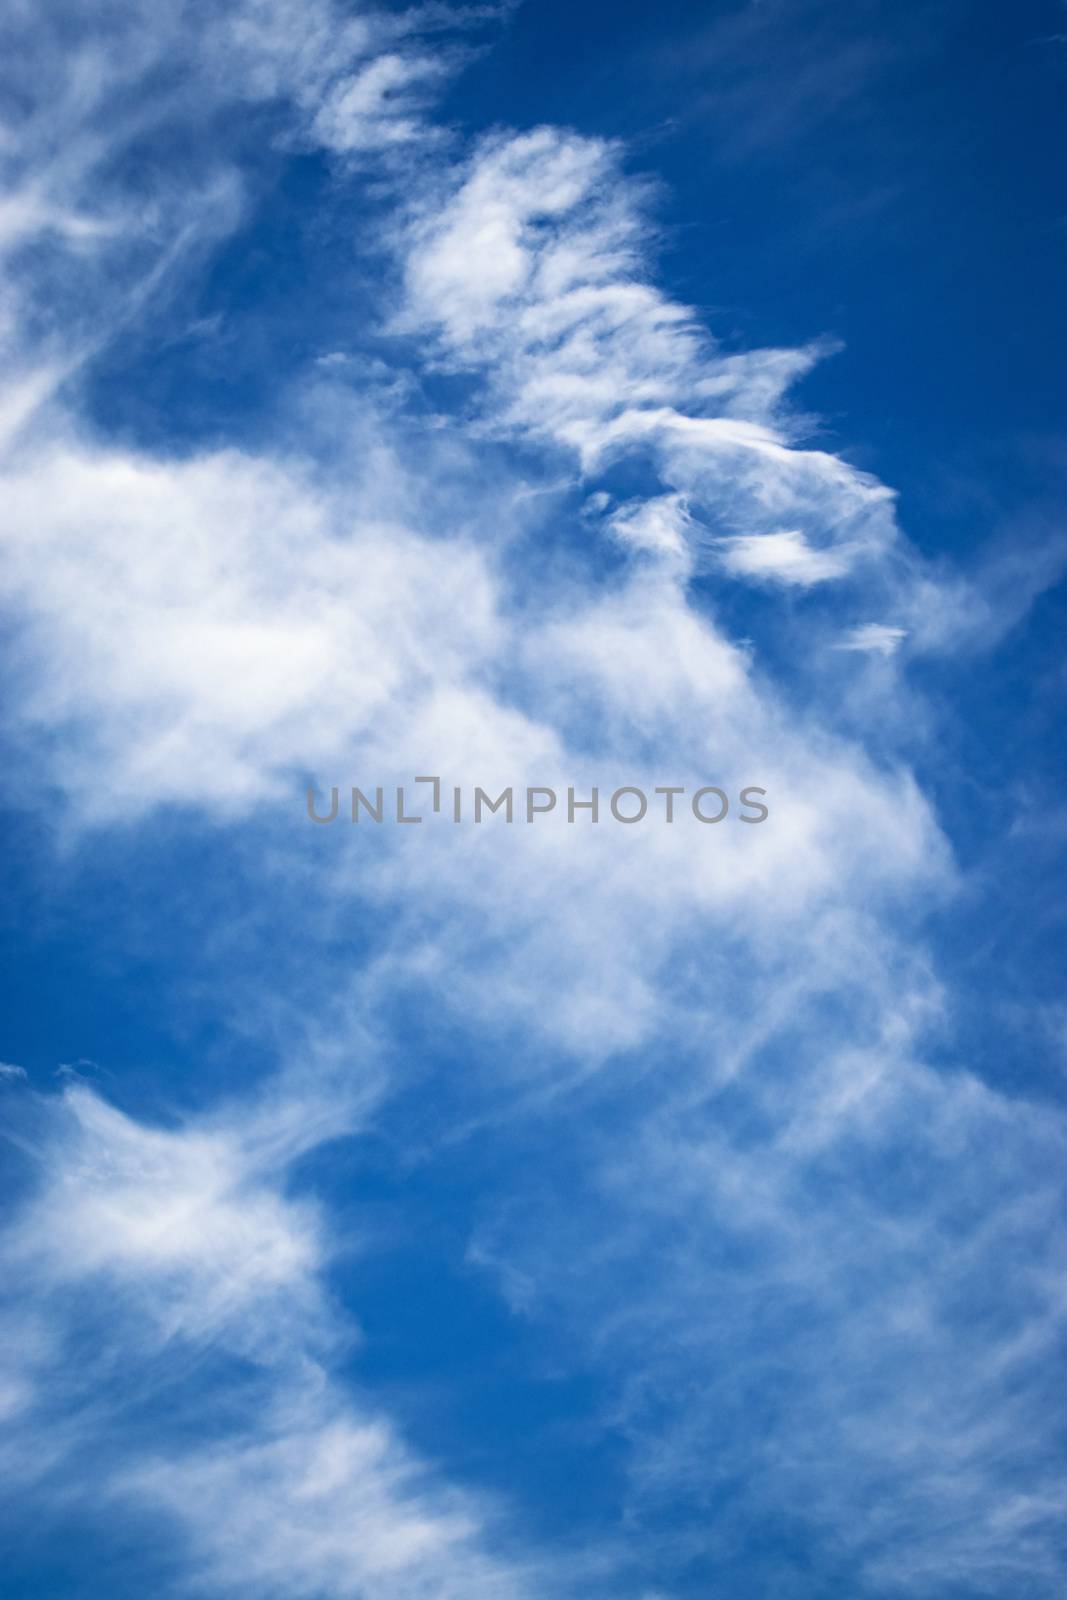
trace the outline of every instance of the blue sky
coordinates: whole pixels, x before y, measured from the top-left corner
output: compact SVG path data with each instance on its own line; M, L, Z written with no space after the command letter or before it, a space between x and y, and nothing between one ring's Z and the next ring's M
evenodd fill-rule
M341 0L74 6L14 7L0 67L0 509L5 697L0 1369L4 1592L15 1600L251 1595L282 1600L979 1600L1050 1600L1064 1591L1064 937L1061 895L1064 664L1063 139L1067 20L1061 5L823 3L353 6ZM386 791L385 821L347 822L351 786ZM472 818L474 789L514 790L515 817ZM615 821L609 797L625 785L651 799L640 823ZM690 797L713 785L731 802L721 826L698 821ZM336 823L309 822L307 788L342 797ZM528 788L556 791L555 811L525 821ZM746 786L765 792L766 821L739 821ZM423 823L389 821L396 785ZM567 790L601 805L567 820ZM673 824L655 790L684 790Z

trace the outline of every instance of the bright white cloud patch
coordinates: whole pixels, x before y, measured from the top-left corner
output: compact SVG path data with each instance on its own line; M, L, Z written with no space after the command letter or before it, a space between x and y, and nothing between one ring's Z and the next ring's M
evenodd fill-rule
M721 542L718 547L719 559L727 570L738 576L788 585L807 586L843 576L848 570L847 553L840 551L825 552L813 549L802 534L792 529L781 532L731 538Z
M6 596L21 616L19 719L26 729L65 727L68 780L88 814L131 813L166 800L212 809L290 794L296 770L337 772L354 739L403 720L405 708L428 679L445 683L480 662L493 642L496 625L483 560L460 544L422 540L383 517L368 517L365 504L328 499L282 465L230 453L176 463L68 447L50 450L7 477L3 529Z

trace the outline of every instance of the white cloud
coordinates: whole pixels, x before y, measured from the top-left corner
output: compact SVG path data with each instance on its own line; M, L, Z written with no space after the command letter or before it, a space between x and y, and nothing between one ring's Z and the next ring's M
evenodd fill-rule
M488 1550L490 1507L449 1485L405 1447L392 1423L330 1377L321 1359L340 1330L319 1281L329 1253L315 1208L285 1193L288 1165L324 1134L355 1125L367 1108L333 1106L330 1123L292 1099L233 1106L171 1129L151 1128L79 1088L42 1107L48 1132L38 1154L41 1181L0 1237L3 1260L51 1311L52 1339L43 1345L18 1329L24 1369L0 1376L0 1401L33 1444L40 1479L98 1511L102 1503L140 1504L177 1525L186 1546L186 1580L229 1592L344 1597L378 1600L478 1596L509 1600L531 1593L521 1567ZM145 1382L158 1388L190 1361L202 1364L198 1408L212 1404L211 1358L219 1349L242 1358L261 1374L246 1400L235 1377L225 1383L212 1442L189 1446L177 1438L129 1448L94 1475L86 1466L123 1431L123 1394ZM107 1354L64 1376L65 1339L93 1293L106 1314ZM64 1414L54 1421L46 1402L49 1385L63 1394ZM123 1384L115 1390L113 1362L121 1362Z
M225 1332L255 1355L283 1337L289 1318L316 1319L314 1278L322 1253L313 1213L279 1195L277 1169L262 1170L252 1149L243 1148L228 1131L189 1129L170 1131L144 1128L81 1087L68 1090L62 1101L68 1121L54 1150L56 1158L32 1207L6 1239L7 1256L56 1285L87 1278L113 1282L120 1293L135 1293L164 1336L206 1339Z
M848 552L840 550L822 551L813 549L803 534L794 529L758 535L733 537L718 542L716 548L719 561L733 575L789 585L806 587L845 575L849 567Z
M694 1537L725 1582L744 1582L752 1533L788 1505L810 1531L817 1562L848 1572L854 1593L924 1593L949 1581L998 1596L1024 1584L1051 1598L1062 1576L1052 1534L1067 1492L1049 1408L1067 1326L1061 1245L1052 1220L1062 1207L1063 1119L1004 1099L965 1074L942 1076L915 1062L901 1021L867 1050L840 1043L831 1012L796 994L761 1036L753 1029L754 1069L733 1078L709 1044L627 1138L607 1137L594 1107L566 1162L596 1194L597 1230L576 1221L570 1182L528 1175L520 1194L487 1209L472 1259L500 1270L502 1289L541 1333L614 1377L607 1417L632 1443L632 1519L646 1529L665 1519L664 1563L674 1543Z
M843 638L836 643L835 648L842 650L873 653L889 656L894 654L907 636L907 629L881 623L867 623L855 627L847 632Z
M652 552L667 558L685 558L691 523L683 495L673 494L633 502L616 509L609 518L610 530L621 540L632 547Z
M76 824L130 823L169 803L212 818L288 818L287 855L299 871L313 858L302 785L393 784L429 771L461 786L553 784L563 798L557 816L534 829L423 827L416 851L385 830L370 858L353 831L313 857L325 901L355 894L392 910L373 970L373 987L428 982L466 1015L515 1016L588 1059L646 1040L680 1003L671 956L702 927L753 951L770 937L806 939L802 920L861 893L876 900L908 883L942 881L946 859L934 823L908 774L882 770L817 718L792 716L746 655L687 601L685 559L634 569L612 595L579 589L516 622L510 592L488 558L498 501L488 500L479 543L445 529L457 511L436 489L435 457L391 456L385 423L362 419L368 481L235 452L171 462L72 444L51 447L8 476L2 531L23 749L40 761L62 731L62 763L48 763ZM772 820L761 830L701 828L684 806L675 825L650 820L636 831L565 824L566 791L641 787L669 784L721 784L735 798L749 784L767 789ZM628 505L615 514L616 535L659 551L689 530L682 499L668 496ZM400 516L437 522L433 536L406 527Z
M345 155L357 151L377 151L431 137L432 131L419 115L425 98L424 86L435 84L450 73L448 64L438 57L406 56L391 52L380 55L357 72L332 84L312 124L312 136L325 147Z
M48 21L25 9L0 72L18 116L0 150L0 441L21 429L50 397L147 307L164 305L180 265L187 271L239 222L253 196L243 181L251 141L312 145L342 156L388 152L437 135L421 114L439 86L468 58L462 40L498 15L492 8L432 6L357 14L331 0L244 0L223 8L154 5L147 0L127 0L95 14L90 27L64 3ZM246 133L227 115L239 106L252 108ZM177 133L182 143L180 164L160 156ZM436 36L432 53L419 42L424 35Z
M199 1559L199 1581L226 1592L287 1596L333 1596L365 1600L514 1600L533 1592L520 1567L495 1559L481 1545L483 1531L477 1503L436 1483L379 1418L362 1417L329 1393L312 1397L287 1395L279 1417L267 1416L256 1431L190 1453L143 1464L123 1480L124 1492L170 1511L189 1532Z
M495 641L492 598L482 558L459 543L425 540L321 493L279 464L230 453L173 463L73 446L49 450L7 475L0 524L6 557L3 593L20 619L20 723L28 730L64 728L66 781L88 815L129 814L167 800L214 810L290 794L295 770L338 771L355 738L402 718L404 706L428 679L440 684L477 666Z
M541 127L529 133L485 140L443 202L436 189L415 201L413 219L400 241L406 272L406 302L396 327L436 335L438 361L483 372L488 386L481 426L563 447L577 456L584 474L594 474L624 452L646 454L668 494L684 495L701 521L778 538L782 518L795 519L810 550L808 571L824 562L825 576L844 574L860 558L886 553L896 539L889 492L827 452L795 448L780 410L783 389L811 366L824 347L723 356L689 309L666 298L645 279L649 235L642 187L620 175L618 150L604 142Z

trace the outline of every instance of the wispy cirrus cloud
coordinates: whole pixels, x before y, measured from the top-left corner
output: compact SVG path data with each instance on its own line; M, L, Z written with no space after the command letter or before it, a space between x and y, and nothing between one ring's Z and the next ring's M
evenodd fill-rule
M729 1583L756 1572L801 1594L803 1582L767 1539L767 1526L783 1516L798 1517L814 1530L820 1568L862 1593L924 1594L946 1580L997 1594L1020 1582L1052 1594L1059 1564L1050 1536L1067 1489L1047 1410L1065 1340L1059 1169L1064 1123L1032 1107L1013 1106L965 1075L943 1078L910 1055L923 1001L899 990L859 1047L853 1016L843 1037L824 999L801 995L753 1036L742 1082L695 1065L655 1107L638 1094L627 1140L601 1139L594 1101L561 1190L529 1173L520 1195L487 1212L472 1258L497 1275L519 1316L570 1341L616 1378L611 1421L633 1441L630 1515L669 1563L671 1548L698 1550ZM1016 1297L1001 1297L999 1275L1026 1260ZM568 1223L577 1210L596 1215L595 1231Z
M723 355L689 309L667 298L648 280L647 257L651 241L641 185L621 180L618 151L609 144L544 127L528 134L491 138L476 151L443 202L436 188L418 205L404 241L407 295L397 328L436 335L438 360L486 374L484 425L490 431L560 446L576 456L587 478L627 453L646 460L666 490L687 495L693 511L721 534L758 532L781 539L775 524L792 515L815 550L832 545L835 570L844 573L861 554L875 555L895 540L889 492L829 453L796 447L780 404L785 388L811 367L822 347Z
M67 5L19 28L19 47L0 74L19 117L0 144L0 263L3 267L0 328L6 371L0 406L6 434L16 433L44 402L150 305L166 304L167 291L237 226L251 197L244 186L257 145L324 149L349 160L369 151L381 163L391 150L440 135L422 115L438 87L468 58L463 40L501 15L495 8L417 7L407 11L352 10L327 0L296 8L286 0L252 0L220 9L180 5L167 11L133 0L90 17ZM419 48L426 35L435 42L433 50Z
M388 1418L331 1378L326 1365L356 1331L344 1327L321 1282L331 1247L319 1208L286 1192L288 1167L324 1137L357 1127L373 1099L373 1080L361 1091L350 1076L347 1111L334 1100L325 1124L320 1107L292 1096L276 1103L218 1108L206 1119L163 1129L126 1116L81 1085L32 1107L34 1174L31 1190L0 1244L7 1268L47 1311L47 1340L8 1324L26 1360L2 1382L15 1449L33 1440L37 1471L19 1492L53 1485L95 1514L147 1512L165 1545L172 1525L188 1542L182 1587L241 1593L251 1581L262 1594L363 1596L482 1595L506 1600L533 1592L529 1556L501 1554L502 1533L489 1531L494 1514L485 1502L452 1486L406 1447ZM165 1394L179 1435L164 1447L140 1435L136 1414L145 1394ZM70 1353L88 1326L106 1330L96 1353L72 1372ZM216 1404L225 1428L196 1426Z

